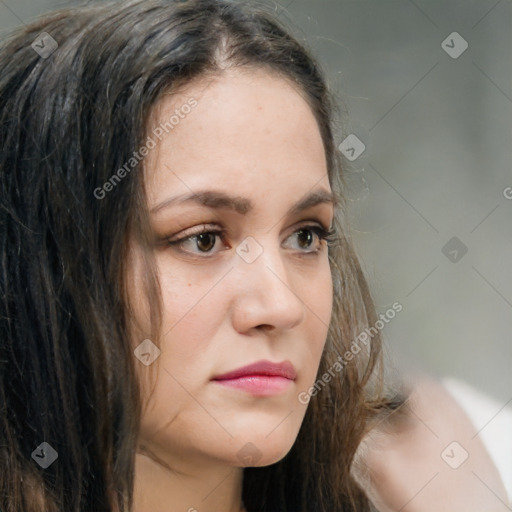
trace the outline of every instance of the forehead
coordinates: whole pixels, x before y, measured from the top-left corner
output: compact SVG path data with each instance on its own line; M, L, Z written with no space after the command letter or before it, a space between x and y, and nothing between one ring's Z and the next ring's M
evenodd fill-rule
M240 70L230 69L219 75L194 81L175 94L162 97L152 113L148 133L156 142L156 147L146 156L145 167L149 204L154 204L171 192L186 194L210 186L229 185L252 195L263 194L270 189L285 189L302 194L327 174L323 143L316 119L307 102L290 81L263 69Z

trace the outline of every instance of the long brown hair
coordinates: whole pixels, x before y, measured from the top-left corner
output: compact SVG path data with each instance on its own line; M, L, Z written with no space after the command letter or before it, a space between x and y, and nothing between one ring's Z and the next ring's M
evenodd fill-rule
M339 202L334 223L339 241L328 249L334 288L333 311L318 376L330 373L358 335L378 320L366 281L353 248L345 218L343 160L335 142L336 106L317 61L266 9L228 0L138 0L58 11L12 33L0 47L0 197L0 292L0 509L4 512L130 511L132 506L134 458L142 406L130 338L129 303L124 282L129 234L135 232L143 241L147 220L142 161L109 186L108 194L103 187L145 141L152 106L162 97L202 75L220 72L219 54L228 65L264 67L294 82L316 116L325 148L330 184ZM311 399L294 446L282 460L267 467L251 467L244 469L243 498L248 512L340 512L369 510L369 502L351 474L354 454L373 417L397 405L383 396L380 332L376 332L370 343ZM152 306L152 332L158 332L161 305L158 285L149 253L147 290ZM45 441L59 455L56 462L43 469L33 456Z

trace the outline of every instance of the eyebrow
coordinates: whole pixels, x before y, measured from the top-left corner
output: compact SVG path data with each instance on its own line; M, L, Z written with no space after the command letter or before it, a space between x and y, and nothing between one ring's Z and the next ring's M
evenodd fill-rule
M195 193L182 195L170 198L163 201L151 209L150 212L152 214L176 204L181 204L191 202L215 209L230 209L235 211L240 214L245 215L254 209L254 204L250 199L243 197L230 195L222 191L208 190L201 190ZM320 204L331 204L336 207L337 202L333 193L322 188L314 191L306 195L288 209L285 216L293 216L307 209Z

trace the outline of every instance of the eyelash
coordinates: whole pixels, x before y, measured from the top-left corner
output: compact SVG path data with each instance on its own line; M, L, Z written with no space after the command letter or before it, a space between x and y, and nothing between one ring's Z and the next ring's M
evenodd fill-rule
M330 230L326 229L322 226L314 225L304 225L295 230L293 234L305 230L311 231L317 235L320 241L325 240L328 247L334 246L339 240L336 229L334 228ZM221 238L224 243L226 230L222 229L210 229L206 226L203 226L200 231L194 232L186 236L176 240L167 239L166 242L169 246L178 246L187 240L192 239L202 234L209 234L222 237ZM314 250L312 251L298 251L303 253L303 255L315 255L319 253L319 250ZM207 258L212 256L207 256L210 252L203 252L204 256L199 256L199 253L192 254L200 258ZM186 253L190 255L190 251L182 251Z

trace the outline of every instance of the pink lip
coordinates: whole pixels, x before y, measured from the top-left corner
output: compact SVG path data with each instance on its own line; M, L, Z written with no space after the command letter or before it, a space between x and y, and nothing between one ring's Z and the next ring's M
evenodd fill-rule
M245 366L221 375L215 376L212 380L220 384L244 390L253 394L262 396L266 396L278 393L286 389L296 377L296 370L288 360L281 363L273 363L269 361L258 361L258 362Z

